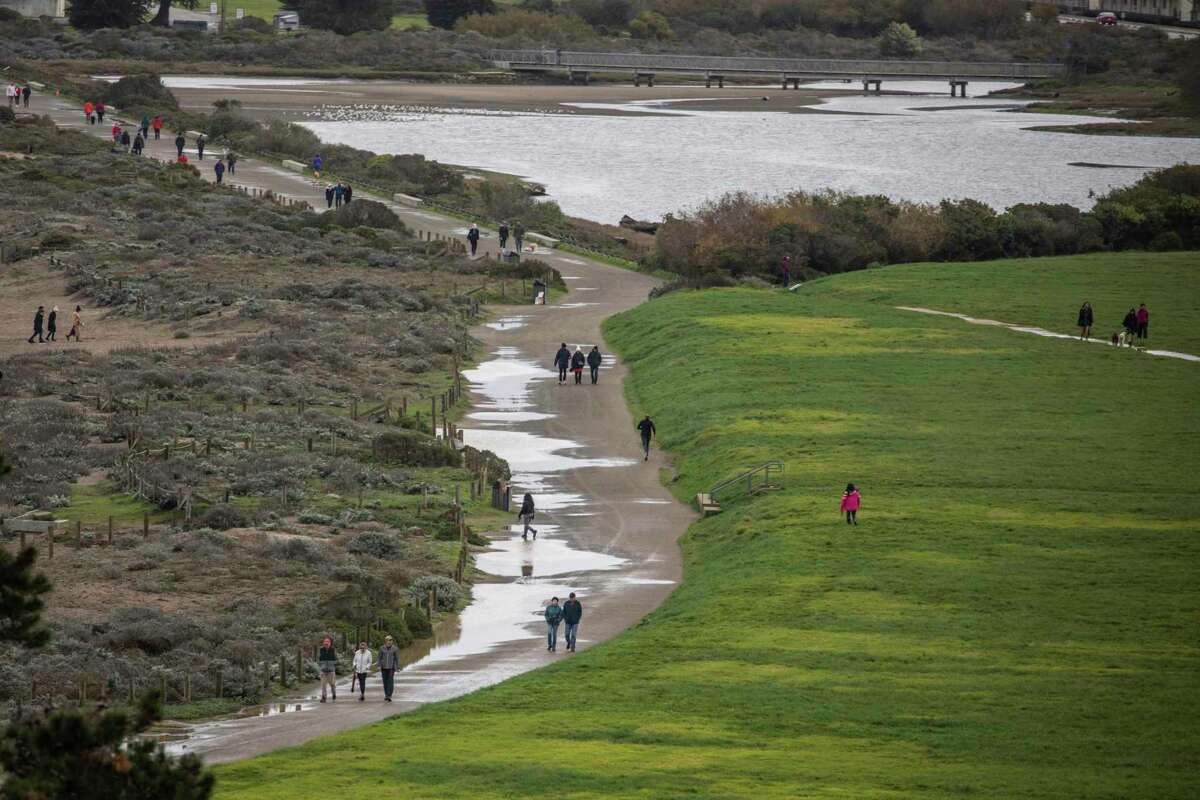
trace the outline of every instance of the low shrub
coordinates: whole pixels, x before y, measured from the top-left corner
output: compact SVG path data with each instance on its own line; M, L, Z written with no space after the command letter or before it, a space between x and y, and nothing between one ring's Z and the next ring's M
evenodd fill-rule
M240 510L228 505L221 504L210 507L200 518L200 523L206 527L220 531L228 530L234 528L246 527L250 522Z
M346 550L356 555L364 555L385 560L395 561L404 558L407 549L402 539L394 534L368 531L359 534L349 541L346 546Z

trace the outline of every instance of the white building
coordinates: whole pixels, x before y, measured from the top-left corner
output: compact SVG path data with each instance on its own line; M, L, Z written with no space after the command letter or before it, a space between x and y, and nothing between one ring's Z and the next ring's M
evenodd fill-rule
M1101 12L1113 12L1125 18L1159 22L1192 23L1200 24L1200 0L1068 0L1057 4L1070 12L1095 14Z
M45 16L59 18L66 18L65 0L0 0L0 8L7 8L29 17L36 17Z

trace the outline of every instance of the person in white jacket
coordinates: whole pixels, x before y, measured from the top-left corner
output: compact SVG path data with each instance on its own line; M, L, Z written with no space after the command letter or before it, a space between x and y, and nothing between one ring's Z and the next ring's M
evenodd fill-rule
M370 668L372 664L372 655L365 641L360 643L354 654L353 661L353 668L360 692L360 702L365 701L365 682Z

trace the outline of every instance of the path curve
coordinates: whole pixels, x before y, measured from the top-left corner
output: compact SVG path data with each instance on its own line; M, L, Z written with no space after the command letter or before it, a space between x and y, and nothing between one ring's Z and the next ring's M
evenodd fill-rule
M472 405L484 418L462 420L466 440L489 445L518 466L513 493L531 489L543 500L537 523L543 533L537 542L524 544L515 528L498 536L495 550L480 556L480 563L503 571L532 562L533 578L475 585L475 600L451 629L443 627L431 653L398 675L396 703L382 704L377 679L370 680L366 703L352 700L348 690L337 703L316 704L310 691L273 704L263 714L184 728L168 748L175 752L197 752L211 764L247 758L369 723L431 702L458 696L571 655L546 652L537 612L548 596L577 590L586 604L579 642L581 651L632 626L664 600L682 576L677 539L695 517L693 510L676 501L658 480L666 461L657 453L643 462L632 417L622 394L626 368L609 354L598 385L560 386L548 368L559 343L601 344L600 326L604 318L642 303L656 282L651 277L549 249L536 255L561 271L573 292L560 304L498 309L517 320L484 324L473 332L482 345L480 368L470 373ZM310 179L246 157L239 160L236 183L318 203L324 200L320 185ZM414 229L453 236L464 224L428 211L387 204ZM61 125L88 130L80 112L64 99L35 97L33 111L50 114ZM521 409L497 397L496 372L519 374L500 382L519 393ZM147 155L172 161L175 150L166 138L148 144ZM481 255L497 251L494 235L481 241ZM210 160L197 164L206 179L213 180Z

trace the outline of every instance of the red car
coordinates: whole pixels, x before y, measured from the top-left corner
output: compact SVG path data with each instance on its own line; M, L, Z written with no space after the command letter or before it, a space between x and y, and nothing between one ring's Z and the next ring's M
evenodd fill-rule
M1100 25L1115 26L1118 24L1118 18L1116 14L1112 12L1102 12L1096 16L1097 21Z

